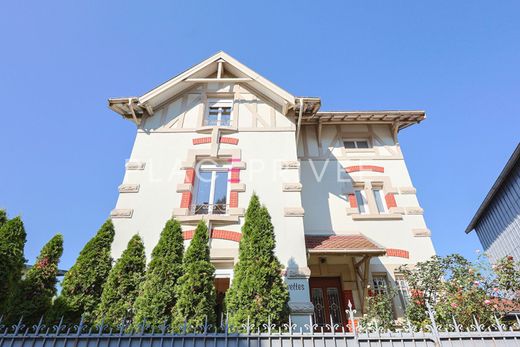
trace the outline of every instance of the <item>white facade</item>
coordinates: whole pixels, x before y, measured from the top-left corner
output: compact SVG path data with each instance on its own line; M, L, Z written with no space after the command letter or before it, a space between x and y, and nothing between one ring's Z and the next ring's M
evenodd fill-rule
M217 268L217 277L232 277L232 268L238 257L238 244L245 209L252 194L256 192L269 210L276 233L277 255L286 269L285 278L289 285L293 318L307 323L309 313L333 315L334 299L343 309L349 299L363 311L364 298L383 276L388 286L393 283L398 265L425 260L435 253L420 207L397 140L398 130L425 119L421 111L398 112L336 113L319 112L320 98L297 98L271 83L224 53L220 52L139 98L110 99L110 107L138 125L136 140L127 165L116 207L111 214L116 230L113 252L118 257L134 233L142 235L149 255L157 242L165 222L173 216L182 222L187 242L196 223L202 219L207 221L211 230L211 257ZM366 196L364 209L357 203L356 194ZM396 298L396 317L402 315L402 306ZM326 306L322 313L313 311L312 300L317 307ZM328 299L319 297L323 289L329 293ZM326 241L310 246L312 242L322 239ZM337 319L346 319L337 312Z

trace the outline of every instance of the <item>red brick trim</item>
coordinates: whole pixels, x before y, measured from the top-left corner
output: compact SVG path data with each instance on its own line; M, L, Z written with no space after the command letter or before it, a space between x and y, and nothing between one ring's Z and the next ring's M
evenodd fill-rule
M196 138L192 139L193 146L194 145L195 145L211 143L211 137L203 137L199 138Z
M232 241L239 242L241 238L241 233L236 232L227 230L217 229L213 229L211 232L211 238L216 239L220 239ZM195 231L193 230L183 231L183 236L184 240L188 240L192 239Z
M189 207L191 204L192 197L192 193L190 192L183 192L182 194L180 208L189 208Z
M194 234L194 230L188 230L190 231L185 231L183 232L183 236L184 240L188 240L192 239Z
M239 140L237 138L225 137L221 137L220 139L220 143L236 145L238 145Z
M385 198L388 209L389 208L397 207L397 206L394 194L393 193L389 193L387 194L386 194Z
M211 235L212 238L217 239L221 239L239 242L241 238L241 233L236 232L227 230L217 229L213 229Z
M238 191L231 191L230 194L230 208L237 208L238 206Z
M386 255L388 256L399 257L409 259L409 252L405 250L399 249L386 248Z
M195 169L193 168L187 168L185 174L185 176L184 183L191 184L195 183L194 182L195 174Z
M350 166L345 169L346 172L349 173L363 171L370 171L375 172L384 173L384 168L380 166L368 165L360 165L356 166Z
M355 194L348 194L348 197L351 209L352 208L358 208L357 201Z
M230 169L231 173L230 183L240 183L240 168L232 168Z

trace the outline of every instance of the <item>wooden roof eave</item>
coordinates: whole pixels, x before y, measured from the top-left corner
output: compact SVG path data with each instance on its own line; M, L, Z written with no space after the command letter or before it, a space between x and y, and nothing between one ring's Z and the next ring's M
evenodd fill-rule
M377 256L382 256L386 254L386 249L311 249L306 252L314 255L318 254L329 255L345 255L360 256L364 255Z

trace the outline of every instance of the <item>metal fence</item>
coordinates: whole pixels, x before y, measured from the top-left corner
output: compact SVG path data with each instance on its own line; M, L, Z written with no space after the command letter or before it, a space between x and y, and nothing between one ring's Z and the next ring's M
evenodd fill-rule
M387 346L414 346L418 347L435 346L450 346L454 347L477 346L520 346L520 318L516 316L516 320L507 326L495 318L496 324L484 328L474 316L474 324L469 327L461 327L454 318L451 325L441 328L435 323L435 314L429 307L428 312L431 324L423 330L417 330L409 323L401 329L386 331L378 327L364 328L349 322L355 322L354 312L351 308L346 312L350 319L346 327L335 323L319 327L311 321L303 326L298 326L290 321L280 326L268 323L258 327L246 324L238 328L232 327L225 321L221 327L215 328L208 324L198 327L172 327L165 324L157 327L150 327L144 322L136 327L125 321L115 328L111 328L103 324L88 326L81 320L78 324L70 326L63 324L63 320L52 326L46 326L41 318L38 324L26 326L21 318L17 324L10 326L0 325L0 347L164 347L206 347L210 346L235 347L263 346L276 347L308 347Z

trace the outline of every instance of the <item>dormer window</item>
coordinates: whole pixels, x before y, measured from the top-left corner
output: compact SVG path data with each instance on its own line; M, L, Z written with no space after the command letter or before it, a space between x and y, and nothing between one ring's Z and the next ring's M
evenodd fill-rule
M345 150L346 149L366 149L371 148L370 143L368 139L347 139L343 141Z
M233 99L208 99L208 105L204 125L209 126L231 126L232 117Z

